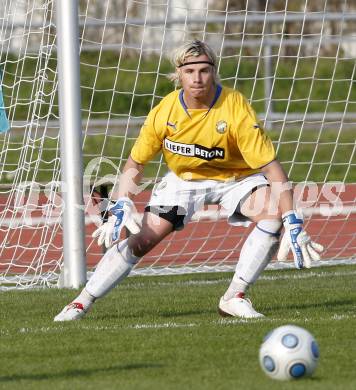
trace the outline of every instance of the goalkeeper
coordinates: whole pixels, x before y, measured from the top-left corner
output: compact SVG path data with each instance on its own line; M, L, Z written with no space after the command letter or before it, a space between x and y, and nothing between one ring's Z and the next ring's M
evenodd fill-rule
M165 237L175 230L183 229L195 212L205 204L219 204L229 212L228 223L235 225L256 224L243 245L233 278L218 305L220 314L247 318L262 317L246 297L247 290L258 278L278 249L281 230L284 226L284 234L277 257L283 260L292 249L296 268L310 267L311 260L319 259L323 246L313 242L303 228L303 220L294 210L292 191L285 172L277 160L272 143L261 127L251 106L239 91L220 86L215 53L205 43L195 40L185 44L176 50L173 59L175 72L168 77L182 88L167 95L148 115L120 177L118 188L113 190L111 197L115 196L116 202L110 209L111 213L109 220L97 229L93 235L98 238L99 245L103 243L109 248L99 263L94 273L80 294L55 317L55 321L75 320L84 316L98 298L102 297L123 280L130 272L136 263ZM133 199L142 178L144 166L161 150L170 172L154 188L139 228L133 217ZM119 241L121 229L125 226L133 233L129 238Z

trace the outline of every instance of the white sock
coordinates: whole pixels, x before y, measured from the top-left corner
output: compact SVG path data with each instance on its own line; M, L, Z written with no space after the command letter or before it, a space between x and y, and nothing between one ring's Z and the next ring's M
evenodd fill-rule
M101 298L123 280L130 272L135 264L138 262L139 258L133 255L127 243L128 239L126 239L108 250L99 263L94 273L85 286L85 290L92 296L96 298Z
M256 281L270 261L278 248L279 242L279 231L282 225L281 220L260 220L247 238L241 250L239 261L236 266L235 273L231 283L224 295L224 299L228 300L239 294L243 294L247 291L248 287Z
M84 288L80 294L75 298L73 302L78 302L82 304L84 308L85 311L87 311L94 302L96 298L88 293L86 289Z

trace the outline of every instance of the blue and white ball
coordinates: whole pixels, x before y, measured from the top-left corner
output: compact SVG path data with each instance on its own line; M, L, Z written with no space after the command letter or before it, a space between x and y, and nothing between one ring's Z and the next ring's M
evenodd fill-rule
M292 325L286 325L277 328L268 333L263 343L260 348L259 357L260 363L263 370L267 375L274 379L281 380L288 380L297 379L309 376L314 372L317 366L319 355L319 348L315 339L308 331L300 327Z

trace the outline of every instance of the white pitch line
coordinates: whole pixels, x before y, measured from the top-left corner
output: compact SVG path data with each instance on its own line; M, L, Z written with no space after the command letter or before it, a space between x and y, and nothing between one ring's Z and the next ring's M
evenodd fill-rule
M153 329L172 328L187 328L199 326L199 324L195 323L180 324L178 323L173 322L170 322L166 323L159 323L141 324L137 324L129 326L128 328L135 329Z
M185 323L167 322L165 323L142 323L134 324L126 326L115 325L109 326L98 326L80 325L80 330L97 331L113 331L125 329L153 329L176 328L189 328L198 326L201 324L193 323ZM33 328L29 327L19 328L13 332L7 329L0 329L0 335L9 335L13 333L27 334L30 333L49 333L69 330L64 323L63 325L50 327L51 326L45 327Z
M314 320L313 318L299 318L295 317L283 318L264 317L262 318L254 318L250 319L238 318L223 318L209 322L185 323L170 322L164 323L141 323L124 326L117 325L103 326L91 326L87 324L82 327L81 323L77 330L82 331L84 330L97 332L108 331L120 331L126 329L136 330L167 329L200 327L212 325L225 326L243 324L248 324L261 322L261 321L274 323L275 322L282 322L289 323L297 321L307 323ZM4 329L0 329L0 335L7 336L14 334L36 334L41 333L45 334L59 332L71 331L73 328L64 325L51 327L51 326L35 328L28 327L15 330ZM356 314L335 314L330 317L318 317L318 321L340 321L356 319Z
M299 271L295 270L295 274L275 275L264 275L260 276L258 280L274 281L277 280L295 280L315 278L340 277L354 275L356 275L356 271L346 271L326 272L322 271L318 273L313 271L314 272L303 273L303 271ZM149 283L152 287L183 286L196 286L213 285L217 285L221 283L226 283L231 281L231 278L223 278L218 280L196 280L164 282L156 282L151 280ZM138 289L142 288L147 287L148 283L130 283L130 284L121 285L120 289L124 289L128 290L133 289Z
M295 322L299 322L303 321L303 322L307 323L315 320L311 318L296 318L298 317L290 318L281 318L263 317L261 318L253 318L249 319L239 318L226 318L215 321L216 324L221 325L229 325L245 323L255 323L263 321L266 322L283 322L288 323ZM346 314L340 315L335 314L330 317L318 317L317 321L340 321L345 320L356 319L356 314L352 314L350 315Z
M306 274L300 273L298 273L294 275L283 275L273 276L263 275L258 279L261 280L291 280L306 279L318 277L318 278L333 277L341 277L345 276L356 275L356 271L338 271L336 272L323 272L319 273L315 272L310 272Z

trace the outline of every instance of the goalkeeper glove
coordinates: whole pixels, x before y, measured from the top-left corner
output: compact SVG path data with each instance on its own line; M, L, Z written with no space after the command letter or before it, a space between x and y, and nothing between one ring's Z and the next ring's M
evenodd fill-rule
M286 260L289 250L291 249L293 254L295 266L299 269L304 268L311 268L311 260L320 260L320 256L319 253L323 251L324 247L317 243L312 241L310 237L303 228L303 219L298 216L294 211L290 211L282 215L285 231L281 241L277 257L278 261Z
M109 248L112 244L119 240L121 231L124 226L133 234L139 233L140 227L139 222L135 218L133 212L134 205L132 201L128 198L121 198L108 210L113 214L109 217L107 222L103 224L97 229L93 232L92 237L94 238L98 237L98 245L105 243L105 247Z

